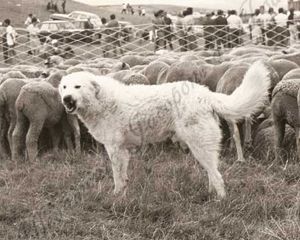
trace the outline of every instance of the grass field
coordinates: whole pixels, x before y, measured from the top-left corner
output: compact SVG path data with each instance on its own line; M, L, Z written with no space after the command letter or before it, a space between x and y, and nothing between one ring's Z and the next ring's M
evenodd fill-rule
M268 240L300 240L300 198L299 193L300 167L298 162L292 161L286 166L275 163L271 160L261 163L257 160L249 160L244 164L234 163L232 155L222 159L220 168L225 180L228 195L225 200L219 201L207 191L207 175L189 154L184 154L173 146L159 145L143 150L133 158L129 168L130 183L127 196L123 198L112 196L113 180L109 161L105 153L94 155L73 156L64 152L47 154L34 163L19 163L8 161L2 162L0 166L0 239L112 239L116 240L149 239L206 239L239 240L243 239Z
M247 158L247 163L234 163L235 156L229 153L223 153L220 162L220 169L226 183L227 197L221 201L208 193L208 181L206 172L199 166L190 154L184 154L175 145L160 144L141 149L133 158L129 167L129 187L127 197L121 198L113 195L113 181L110 163L104 150L97 154L85 153L79 156L65 152L47 153L35 162L15 162L8 160L0 161L0 239L16 239L99 240L148 240L152 239L181 240L300 240L300 163L292 157L282 163L274 162L273 157L260 159ZM41 20L46 20L49 14L45 10L46 0L21 0L21 7L15 7L20 0L5 0L0 7L1 18L11 18L17 26L21 26L29 12L36 13ZM68 1L67 10L86 10L107 16L113 12L119 12L119 8L109 7L95 8ZM150 19L126 15L126 19L135 23L141 23ZM157 5L151 9L162 7Z

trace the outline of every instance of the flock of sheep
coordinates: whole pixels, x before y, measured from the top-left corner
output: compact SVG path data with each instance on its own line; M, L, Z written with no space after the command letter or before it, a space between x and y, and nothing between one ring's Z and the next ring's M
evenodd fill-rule
M53 149L57 149L63 143L68 150L81 151L82 137L82 126L74 115L67 114L62 104L58 90L58 86L62 77L67 74L80 71L86 71L98 75L107 75L126 84L160 84L185 80L191 81L206 86L212 91L230 94L240 85L246 72L253 62L262 59L268 68L272 84L269 90L269 99L261 110L254 115L240 123L228 122L225 127L228 131L236 148L238 161L244 161L243 146L251 146L256 149L255 154L263 154L268 150L274 151L276 158L279 159L284 156L285 149L296 142L298 154L300 154L298 105L300 107L300 53L296 51L294 47L285 52L264 47L248 46L234 49L227 53L218 56L215 51L205 51L181 53L164 51L156 54L125 55L119 59L98 58L90 60L71 59L65 60L57 56L53 56L48 59L47 67L41 67L25 65L18 65L8 68L0 68L0 157L18 160L25 158L31 161L37 157L40 150L41 140L49 138ZM41 134L47 134L48 138L41 138Z

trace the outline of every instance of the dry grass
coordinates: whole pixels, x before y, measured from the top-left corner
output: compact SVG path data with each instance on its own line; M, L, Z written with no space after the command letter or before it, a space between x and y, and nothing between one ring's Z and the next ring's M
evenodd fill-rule
M64 152L46 154L34 163L18 163L6 160L0 163L0 239L105 239L110 240L172 239L239 240L243 239L268 240L300 240L300 198L299 194L300 166L294 158L290 157L288 164L273 162L273 159L250 159L244 164L237 164L229 154L222 158L220 168L225 180L228 194L226 199L219 201L207 192L207 176L190 155L184 154L174 147L159 145L144 150L133 158L129 168L130 183L127 196L123 199L112 195L113 180L109 161L104 151L97 155L85 154L78 156L71 155ZM15 7L19 0L5 0L0 7L1 18L11 18L16 25L21 25L29 12L34 12L43 20L47 19L49 14L45 10L46 0L22 1L22 8ZM107 15L119 10L111 7L93 8L70 1L67 6L69 11L81 9ZM142 18L134 16L133 23L140 23Z
M286 168L269 160L269 164L263 165L253 159L245 164L235 164L230 157L221 160L221 171L225 179L228 195L225 200L219 201L207 192L207 176L190 155L183 154L174 147L160 145L147 149L134 157L129 169L130 183L128 195L124 199L112 195L113 182L109 160L104 152L97 155L72 156L64 152L44 155L40 160L33 163L17 163L9 161L2 162L0 168L0 239L207 239L286 239L300 239L300 227L299 223L300 211L299 195L300 167L297 162L291 161Z

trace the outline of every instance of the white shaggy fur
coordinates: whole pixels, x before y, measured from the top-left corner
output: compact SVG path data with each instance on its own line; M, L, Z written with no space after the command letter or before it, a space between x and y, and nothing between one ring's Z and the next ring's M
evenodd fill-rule
M175 136L187 144L195 157L208 173L209 183L209 190L215 189L219 197L225 197L224 183L218 168L219 145L221 138L221 132L217 115L221 116L228 120L235 121L251 115L263 105L267 97L270 84L269 72L262 62L256 62L248 71L241 85L230 96L219 93L214 93L204 86L185 81L148 86L142 85L135 85L127 86L106 76L98 76L85 72L77 72L63 77L59 89L65 107L68 112L77 114L89 130L96 140L104 144L111 159L115 186L114 193L125 192L128 180L127 169L130 157L128 148L133 145L139 145L161 141L169 137Z

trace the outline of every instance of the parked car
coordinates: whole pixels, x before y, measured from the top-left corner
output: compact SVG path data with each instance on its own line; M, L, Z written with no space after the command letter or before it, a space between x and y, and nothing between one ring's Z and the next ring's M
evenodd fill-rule
M45 21L38 24L39 32L38 36L41 42L43 44L48 36L52 39L56 39L62 42L68 43L85 42L90 42L95 41L93 40L100 37L96 35L96 32L90 30L84 29L84 21L73 21L54 20L50 21Z
M87 20L74 20L70 22L72 22L76 29L80 30L80 34L77 38L76 36L75 39L82 39L83 34L87 38L83 39L84 41L85 42L99 43L99 41L101 38L101 30L97 28L90 29L86 29L87 24Z
M90 18L91 21L94 26L95 29L97 29L101 28L102 24L100 17L96 14L88 12L80 11L74 11L68 14L51 14L50 17L51 20L69 20L67 21L76 20L86 20Z

